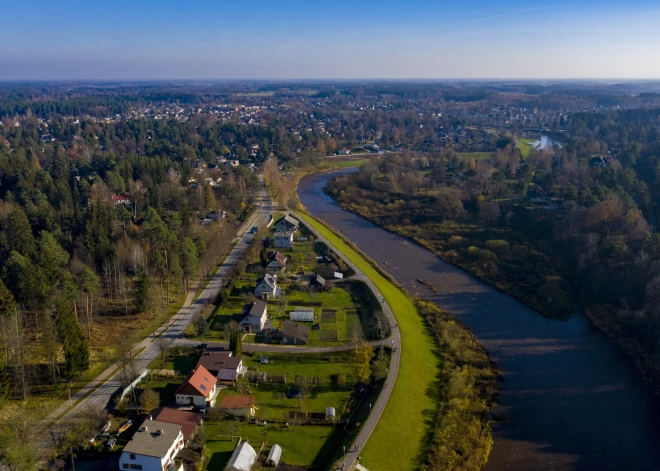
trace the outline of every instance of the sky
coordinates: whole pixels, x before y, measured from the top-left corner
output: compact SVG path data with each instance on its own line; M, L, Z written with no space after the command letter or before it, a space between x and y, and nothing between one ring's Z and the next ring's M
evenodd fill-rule
M334 0L329 2L294 0L196 0L192 1L148 0L66 1L0 0L0 80L71 80L232 79L660 79L660 0L575 0L571 1L511 0Z

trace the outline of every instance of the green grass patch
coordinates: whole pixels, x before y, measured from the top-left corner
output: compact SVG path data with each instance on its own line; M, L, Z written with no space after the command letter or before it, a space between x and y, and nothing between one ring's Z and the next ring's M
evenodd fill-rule
M224 469L232 454L238 442L238 438L231 439L230 437L219 437L217 432L223 432L218 425L212 426L206 425L207 438L206 447L210 456L210 458L205 469L210 470L220 470Z
M438 359L434 353L435 344L414 304L405 294L386 278L355 250L321 223L311 216L298 214L305 222L313 227L369 277L385 297L396 317L402 338L401 361L397 381L387 405L375 429L361 454L364 465L371 469L415 469L419 467L418 459L429 431L429 418L437 408L437 401L427 393L434 389L434 382L439 373Z
M520 137L517 144L518 149L520 149L521 154L524 158L528 157L531 151L532 147L532 143L535 142L535 139L526 137Z

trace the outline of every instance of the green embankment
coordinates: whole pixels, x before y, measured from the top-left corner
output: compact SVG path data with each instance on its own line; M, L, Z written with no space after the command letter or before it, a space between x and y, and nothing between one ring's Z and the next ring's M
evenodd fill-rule
M439 374L438 358L434 355L435 343L412 301L399 289L376 270L368 261L320 222L308 215L300 215L306 223L312 226L370 278L386 299L398 322L402 340L400 368L394 389L386 407L361 456L362 462L367 468L377 470L393 469L402 470L419 468L419 456L429 431L428 422L437 408L437 402L426 393L433 390L433 384Z

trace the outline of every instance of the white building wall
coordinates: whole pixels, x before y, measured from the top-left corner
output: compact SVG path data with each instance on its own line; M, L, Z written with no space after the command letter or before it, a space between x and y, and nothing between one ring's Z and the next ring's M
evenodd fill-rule
M206 398L202 396L189 395L181 394L176 394L176 403L179 405L190 405L190 398L192 398L192 404L196 406L205 407L206 405Z
M179 451L184 448L183 434L180 431L179 434L174 441L172 446L164 458L160 458L138 454L134 454L135 459L131 459L131 453L123 452L119 461L119 469L122 471L131 470L154 471L162 471L166 470L170 463L174 461Z

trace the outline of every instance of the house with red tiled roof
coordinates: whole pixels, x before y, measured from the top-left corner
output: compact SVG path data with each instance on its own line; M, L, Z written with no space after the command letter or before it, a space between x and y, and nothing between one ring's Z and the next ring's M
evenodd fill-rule
M150 417L154 420L167 423L181 425L184 441L187 442L195 433L197 427L203 424L203 415L189 410L179 409L171 407L159 407L151 412Z
M112 198L114 206L114 208L116 208L120 205L131 207L131 195L127 193L120 195L113 195Z
M198 365L186 380L175 392L177 405L187 405L203 407L214 407L218 391L216 388L217 381L216 377L207 370L204 366Z
M250 418L254 416L257 409L254 403L254 396L226 396L221 399L220 408L225 412L234 416Z

